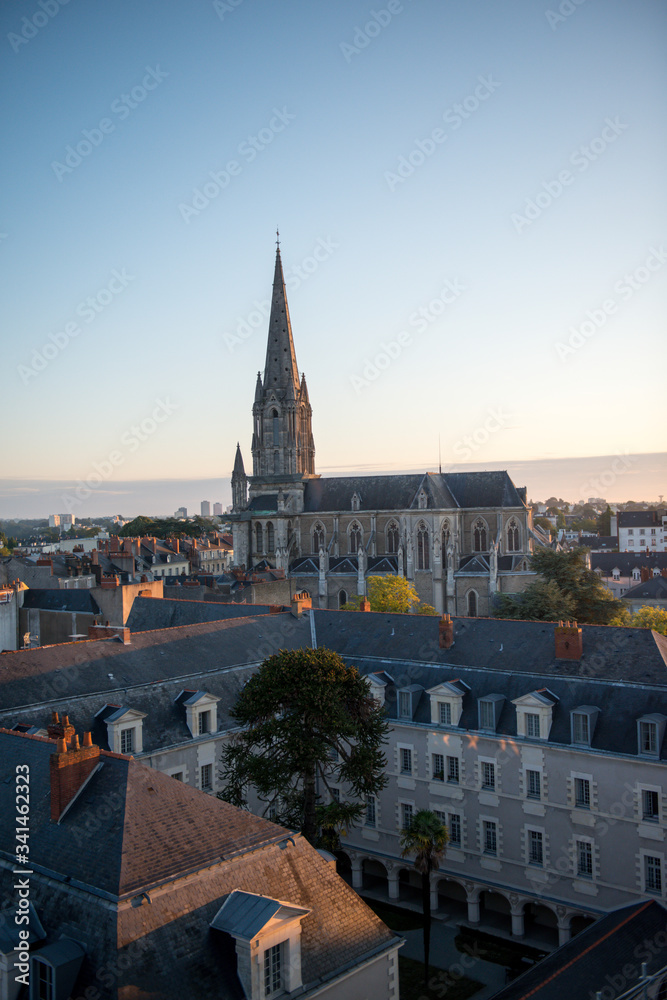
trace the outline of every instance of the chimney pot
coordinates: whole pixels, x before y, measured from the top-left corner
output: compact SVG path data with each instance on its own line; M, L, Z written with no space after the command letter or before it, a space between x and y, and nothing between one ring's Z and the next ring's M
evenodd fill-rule
M78 735L74 734L72 738L72 742L71 749L74 751L78 751L80 748L80 744Z
M439 648L444 649L450 649L454 642L454 624L450 616L443 614L439 622Z
M67 744L65 738L58 738L57 743L57 753L67 753Z
M59 719L59 715L57 711L52 711L52 723L55 724L59 724L60 720Z
M90 731L84 733L83 740L83 747L92 747L92 736Z

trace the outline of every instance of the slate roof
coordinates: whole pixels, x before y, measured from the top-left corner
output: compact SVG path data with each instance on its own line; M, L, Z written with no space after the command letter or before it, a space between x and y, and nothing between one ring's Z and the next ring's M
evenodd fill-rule
M270 613L270 605L243 605L228 603L216 603L183 599L173 600L167 598L159 599L136 597L126 624L133 633L213 621L221 621L237 617L248 617Z
M304 493L304 512L351 511L352 496L356 493L360 498L360 511L381 510L391 511L415 508L417 495L422 486L428 496L428 509L442 509L500 507L523 507L525 502L506 471L496 472L441 473L323 478L306 481Z
M492 1000L559 1000L565 997L578 998L593 998L599 990L602 996L609 995L610 984L621 981L622 985L617 989L611 986L611 995L618 996L638 984L642 961L647 961L649 975L658 971L667 963L667 951L663 945L654 949L658 936L664 941L667 912L663 906L653 899L616 910L603 917L546 957L509 985L494 994Z
M277 512L278 506L278 494L266 494L261 496L253 497L246 509L253 512Z
M618 526L623 528L632 527L654 527L662 523L662 518L658 516L657 510L651 511L618 511Z
M47 589L31 588L24 592L23 608L34 609L95 614L100 614L100 609L89 589Z
M618 549L618 536L595 536L581 535L578 541L579 547L586 547L592 550L614 550Z
M667 578L660 576L650 578L647 582L640 583L626 591L622 599L629 600L647 599L654 600L658 599L667 601Z
M661 553L651 553L647 555L645 550L641 550L635 553L610 553L606 552L596 553L591 553L590 557L592 570L601 569L604 575L611 575L613 568L620 568L621 575L629 576L634 568L648 567L651 571L656 567L660 569L667 568L667 552Z

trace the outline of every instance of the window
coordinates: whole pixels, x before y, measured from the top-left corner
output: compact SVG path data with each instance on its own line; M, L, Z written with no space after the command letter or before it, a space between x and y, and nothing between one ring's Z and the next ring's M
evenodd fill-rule
M349 529L349 553L356 555L362 546L362 537L361 528L358 522L353 522Z
M540 738L540 716L536 713L525 713L525 731L527 737Z
M400 748L400 769L402 774L412 774L412 750L408 748Z
M330 790L332 799L335 802L340 803L340 790L338 787L332 786Z
M655 822L659 822L659 795L657 791L644 789L642 792L642 819L646 821Z
M121 754L131 755L134 751L134 728L127 728L120 731L120 750Z
M259 553L263 552L263 532L261 523L256 523L255 528L256 552Z
M211 724L211 711L203 711L198 714L198 734L202 735L210 732Z
M576 712L572 714L572 738L574 743L588 745L590 744L590 736L589 719L588 715Z
M519 543L519 529L516 520L513 518L509 523L507 531L507 542L508 552L519 551L520 546Z
M477 617L477 596L476 591L472 590L467 593L467 611L469 617Z
M448 783L459 784L460 776L459 760L457 757L447 756L447 779Z
M430 565L429 548L429 535L428 530L425 524L421 522L418 528L417 535L417 569L422 570L428 570Z
M182 782L183 782L184 778L184 776L183 772L177 772L171 775L171 777L175 780Z
M495 790L496 785L495 774L495 763L484 761L482 763L482 789Z
M268 997L272 996L280 990L282 986L282 942L267 949L264 953L264 996Z
M451 537L451 533L450 524L448 520L443 523L441 536L442 540L442 550L445 554L450 543Z
M454 846L461 847L461 818L459 814L452 813L449 817L449 825L448 830L450 843Z
M526 770L526 793L528 798L535 799L541 799L541 775L540 771L534 770Z
M274 527L272 522L268 522L266 526L266 547L268 552L273 552L275 547L274 536Z
M479 703L479 725L481 729L495 729L494 705L492 701L480 700Z
M212 790L212 764L202 765L200 769L200 786L202 790Z
M361 499L359 495L355 492L351 499L351 509L354 511L360 511L360 505Z
M483 821L483 850L484 854L497 855L497 824L493 821Z
M578 840L575 845L576 849L577 874L579 877L592 878L593 874L593 847L590 842Z
M313 530L312 541L312 554L319 554L319 550L324 548L324 530L321 524L317 524Z
M639 722L640 749L640 753L644 754L657 755L658 748L657 733L657 725L653 722Z
M411 718L411 701L410 692L402 691L399 694L399 716L402 718Z
M590 780L583 778L575 778L574 784L575 794L575 807L580 808L589 809L591 800L590 791Z
M366 802L365 825L371 827L376 827L376 800L374 795L368 795L366 798Z
M631 536L634 534L634 529L630 528L628 530L628 535Z
M36 958L33 963L33 973L36 973L36 990L31 992L31 996L36 997L36 1000L53 1000L55 995L54 986L54 971L52 967Z
M475 523L473 530L473 550L477 552L482 552L487 550L487 531L485 522L481 519L478 519Z
M447 702L439 702L439 725L451 725L451 703Z
M338 598L339 608L342 608L345 603L347 603L347 592L343 589L339 591Z
M387 528L387 554L394 554L398 553L399 543L399 533L398 528L395 523L392 522Z
M413 815L413 808L412 804L406 803L402 803L401 808L402 828L407 829L410 825L412 821Z
M444 781L444 756L441 754L432 754L432 780Z
M644 862L645 884L645 891L649 892L662 893L661 857L657 856L644 855Z
M529 830L528 850L529 854L529 864L543 866L543 836L542 832L534 830Z

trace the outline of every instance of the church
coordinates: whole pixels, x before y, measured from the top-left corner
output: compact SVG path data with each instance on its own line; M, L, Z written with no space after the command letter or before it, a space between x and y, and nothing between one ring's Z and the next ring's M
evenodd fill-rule
M529 560L534 541L525 487L516 487L506 471L410 474L321 478L316 472L311 406L304 374L299 377L279 245L276 254L265 368L257 377L253 407L252 476L246 476L241 450L237 445L232 477L232 520L235 564L247 569L271 567L284 570L299 590L309 593L316 608L337 609L356 594L365 595L368 576L393 574L405 577L413 584L421 600L433 606L438 613L468 616L489 616L494 594L520 592L534 579Z

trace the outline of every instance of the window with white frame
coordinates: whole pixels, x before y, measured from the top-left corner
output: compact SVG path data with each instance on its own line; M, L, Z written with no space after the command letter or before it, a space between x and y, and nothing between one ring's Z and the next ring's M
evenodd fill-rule
M438 701L439 721L440 725L451 725L452 718L451 703L443 701Z
M659 791L650 789L641 789L642 820L652 822L659 822L660 814Z
M657 756L658 750L658 730L657 723L652 721L639 721L639 752L646 755Z
M483 820L483 853L489 855L497 855L497 823L494 821Z
M209 709L198 713L198 734L203 735L211 731L211 713Z
M134 753L134 748L135 744L134 737L134 728L129 728L121 729L120 734L120 753L126 755L130 755Z
M412 748L400 747L399 752L400 771L404 774L412 774Z
M491 701L480 699L479 702L479 725L481 729L495 729L495 717L494 706Z
M283 943L281 942L266 949L264 953L264 997L272 997L282 990L283 986Z
M401 821L402 829L408 829L412 821L414 810L412 803L401 803Z
M399 716L402 718L411 718L411 699L410 692L404 691L399 691Z
M662 857L646 854L644 856L644 891L658 894L662 894Z
M540 715L536 713L525 712L525 718L526 736L539 739L541 734L540 727Z
M542 866L544 862L543 833L537 830L528 829L528 862L533 865Z
M590 841L582 840L575 840L576 871L578 877L592 879L593 875L593 846Z
M54 970L52 966L42 961L36 956L33 960L33 983L30 984L35 988L30 990L31 1000L55 1000L55 991Z
M573 743L585 745L590 745L590 736L589 715L578 712L572 712L572 739Z
M459 784L460 778L460 767L459 758L454 756L447 756L447 782L451 784Z
M444 781L445 777L445 770L444 755L440 754L432 754L432 780Z
M538 770L528 769L526 772L526 794L527 798L541 800L541 772Z
M212 776L213 764L207 764L200 767L200 788L203 790L212 790Z
M485 790L495 790L496 786L496 774L495 763L487 761L482 761L480 769L481 771L481 787Z
M461 815L457 813L450 813L448 822L449 842L453 847L460 847L462 842L462 832Z
M365 825L369 827L376 827L376 799L374 795L367 795L366 800Z
M591 803L591 784L590 779L581 777L575 777L574 782L574 803L576 808L590 809Z

